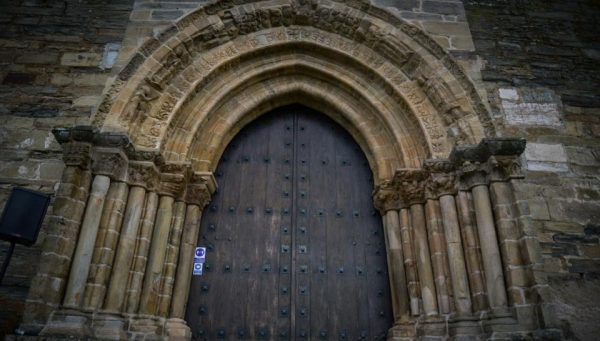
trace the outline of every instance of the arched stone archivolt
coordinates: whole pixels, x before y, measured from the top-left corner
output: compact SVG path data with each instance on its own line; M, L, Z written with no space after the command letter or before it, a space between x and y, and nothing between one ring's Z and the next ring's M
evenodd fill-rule
M418 167L425 158L447 157L453 144L476 143L480 138L494 134L487 113L471 84L462 71L442 49L418 30L386 12L361 2L352 3L287 1L279 3L263 2L236 4L221 1L200 8L145 44L122 71L94 117L94 124L103 130L127 132L136 146L142 149L160 150L167 161L192 161L195 170L212 170L231 133L240 129L239 122L248 122L249 114L275 101L290 102L279 95L283 93L307 94L295 97L301 102L311 100L313 105L326 112L353 133L368 156L377 179L386 179L399 167ZM297 86L293 92L281 80L286 78ZM222 112L229 106L236 115ZM220 137L211 132L223 129Z

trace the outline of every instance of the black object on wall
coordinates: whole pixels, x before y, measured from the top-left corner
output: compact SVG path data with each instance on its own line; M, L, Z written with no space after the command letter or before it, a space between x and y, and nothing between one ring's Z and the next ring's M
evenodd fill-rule
M8 241L11 243L0 272L0 285L3 279L16 243L22 244L30 246L35 243L50 201L50 196L46 194L23 188L14 188L11 193L0 218L0 239Z

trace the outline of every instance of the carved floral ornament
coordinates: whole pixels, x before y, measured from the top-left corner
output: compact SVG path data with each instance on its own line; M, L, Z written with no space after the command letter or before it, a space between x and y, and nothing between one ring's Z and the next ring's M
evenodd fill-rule
M423 203L428 199L437 199L442 196L456 194L458 190L468 190L477 185L486 185L492 182L506 181L523 178L520 165L520 156L525 148L525 140L508 138L486 138L477 145L455 147L449 159L426 160L421 169L400 169L396 171L392 179L381 183L374 191L374 200L376 208L383 213L389 210L397 210L415 204Z
M298 64L307 62L314 50L326 56L345 64L343 68L351 70L349 75L336 74L323 64L316 67L333 80L347 80L361 68L373 76L362 77L374 83L361 89L356 79L349 83L352 91L371 100L377 109L387 108L395 114L378 118L382 125L403 126L392 115L412 116L428 145L429 152L420 158L447 156L452 144L475 143L483 135L494 136L494 130L485 107L467 76L448 54L423 32L390 13L365 1L317 1L291 0L286 2L216 1L194 11L155 37L150 38L131 59L107 93L93 119L93 124L106 130L118 127L127 127L136 145L155 150L161 149L182 159L185 150L169 151L170 146L188 146L204 122L215 120L211 115L218 110L217 104L201 106L194 99L201 95L208 99L215 94L205 94L212 84L226 78L226 74L236 68L257 69L248 64L255 63L290 46L299 55L307 54L308 58L289 61ZM238 72L238 78L227 84L233 88L248 83L244 72ZM169 144L167 139L177 139L180 133L182 142ZM185 117L191 112L200 115L195 120ZM282 74L281 69L275 70L267 78ZM400 140L397 134L389 138L391 142ZM273 57L275 64L287 62ZM185 122L197 122L191 127ZM368 94L369 87L377 90Z
M63 148L63 160L67 166L89 169L96 175L106 175L113 181L125 182L132 186L142 187L149 191L156 191L162 195L167 195L186 202L204 207L209 201L212 195L217 189L216 181L211 172L194 172L188 163L183 162L175 163L166 163L159 154L155 152L135 150L126 135L99 133L96 128L87 126L78 126L70 129L54 129L53 133Z

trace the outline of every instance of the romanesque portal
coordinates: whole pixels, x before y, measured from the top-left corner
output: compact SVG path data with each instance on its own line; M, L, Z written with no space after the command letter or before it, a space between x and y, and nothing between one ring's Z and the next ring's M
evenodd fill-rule
M386 337L509 335L517 331L536 329L531 297L524 295L533 284L529 246L521 238L526 221L513 195L512 183L520 178L519 156L524 148L524 140L497 138L488 113L472 83L450 56L419 29L380 9L362 3L285 1L235 4L223 1L197 9L141 46L109 88L90 125L54 130L56 138L63 146L66 167L55 202L41 265L30 290L22 330L32 333L104 338L153 337L189 338L195 335L184 319L191 282L191 253L197 242L199 224L219 183L214 173L226 147L243 128L265 113L295 103L320 112L344 128L364 153L373 176L373 199L382 219L385 244L378 252L387 259L392 316L382 307L383 317L394 321ZM345 264L325 270L347 273ZM354 263L353 274L362 266ZM296 252L294 244L287 252Z

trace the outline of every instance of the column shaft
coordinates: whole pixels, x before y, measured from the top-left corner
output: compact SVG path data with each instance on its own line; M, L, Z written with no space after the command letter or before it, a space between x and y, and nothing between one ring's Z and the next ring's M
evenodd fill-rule
M410 207L413 232L415 240L415 249L417 257L417 265L424 311L427 316L438 315L438 309L436 297L434 280L428 243L426 225L424 212L422 204L414 204Z
M132 268L129 272L129 276L126 299L126 311L129 313L135 313L138 311L144 276L148 258L148 254L150 247L151 237L153 233L158 203L158 195L153 192L147 193L142 221L136 242L135 250Z
M122 227L110 280L108 291L105 303L105 309L112 311L120 311L123 307L127 284L130 269L133 262L133 258L135 250L136 239L140 224L141 216L143 210L146 191L143 187L133 186L130 191L124 216L123 226Z
M438 305L441 313L445 314L450 313L451 307L450 292L448 282L449 273L445 239L441 221L441 214L439 208L438 200L428 199L425 206L426 212L428 236L432 262L433 272L434 272L437 296Z
M64 170L54 200L51 213L48 214L48 223L47 234L45 238L39 263L38 272L32 281L24 311L22 329L35 335L46 321L51 311L60 304L63 298L64 291L68 278L69 270L76 245L81 223L89 193L92 177L90 171L76 166L67 166Z
M174 290L171 305L171 310L170 317L175 318L184 319L186 308L191 282L194 252L198 237L200 220L202 212L198 205L188 205L186 211L184 229L180 249Z
M463 250L455 200L453 195L442 195L439 199L442 216L442 220L445 232L446 240L452 284L455 307L458 316L467 316L472 314L472 310L470 293Z
M405 208L400 210L399 215L404 261L406 271L408 291L410 301L411 315L416 316L420 314L419 306L420 298L419 281L417 273L417 266L415 258L412 235L410 229L411 224L410 219L410 210Z
M521 254L520 241L522 236L519 228L517 224L512 189L510 184L506 182L493 182L490 186L491 202L492 202L502 258L508 286L509 302L513 304L523 305L525 296L523 292L529 287L534 284L532 271L530 267L525 266L525 257Z
M88 282L86 286L84 298L84 306L89 309L99 308L104 300L107 285L114 258L114 252L118 238L123 218L123 213L128 192L128 184L121 182L112 182L107 194L100 222L88 277Z
M463 191L459 191L457 197L457 206L459 210L459 217L466 260L469 282L472 298L473 308L475 312L488 309L487 297L484 276L483 278L481 251L478 237L474 223L474 212L469 192Z
M152 315L157 312L161 283L161 276L167 249L168 240L173 214L173 210L174 198L163 194L160 198L155 227L153 232L151 244L151 250L146 268L142 293L140 303L140 313Z
M396 322L404 321L408 320L409 310L408 294L406 276L404 267L400 226L399 221L398 212L394 210L390 210L385 213L384 219L385 239L387 246L387 258L394 316Z
M488 188L486 185L477 185L472 189L477 225L481 247L488 297L492 312L499 313L504 313L507 306L507 296L505 286L499 247L495 229Z
M174 204L174 213L167 249L161 279L161 288L159 296L159 304L158 315L165 317L168 316L173 289L179 253L179 249L185 216L186 204L183 202L179 201Z
M102 175L96 175L93 182L91 192L87 204L75 252L73 257L73 261L70 272L64 302L64 306L74 307L78 307L82 304L83 295L89 271L93 251L105 199L110 183L109 177Z

